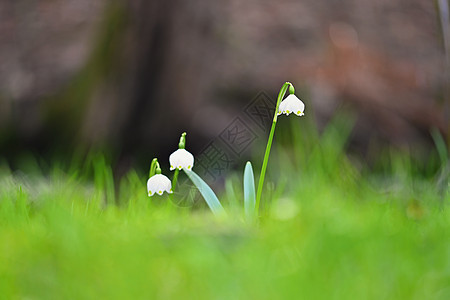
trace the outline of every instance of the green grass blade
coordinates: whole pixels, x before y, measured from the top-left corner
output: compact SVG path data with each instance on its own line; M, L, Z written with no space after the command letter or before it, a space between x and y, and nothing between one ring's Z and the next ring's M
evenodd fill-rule
M208 184L201 179L196 173L190 170L183 168L183 170L194 184L202 195L206 202L209 207L215 215L218 215L226 213L225 212L219 200L213 191L208 185Z
M98 156L94 158L93 162L94 172L94 177L95 187L105 200L106 204L110 204L110 205L115 203L115 193L113 173L110 165L105 161L105 157L99 154Z
M430 131L435 144L441 163L440 173L437 178L437 185L438 189L442 195L446 190L450 192L450 183L449 185L450 172L449 151L448 151L446 143L442 135L438 129L434 128Z
M245 214L248 218L254 216L255 210L256 199L255 190L254 175L252 165L250 161L249 160L246 164L244 171L244 204Z
M448 160L448 156L449 154L446 145L445 141L438 129L434 128L431 130L431 134L435 144L439 157L441 161L442 165L446 165Z

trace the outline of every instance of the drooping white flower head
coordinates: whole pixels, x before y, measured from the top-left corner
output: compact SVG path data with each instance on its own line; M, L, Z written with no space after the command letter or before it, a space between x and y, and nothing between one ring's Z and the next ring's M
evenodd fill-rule
M299 116L303 116L305 107L304 103L297 97L293 94L290 94L280 103L279 108L277 115L285 114L288 115L291 113L297 114L295 115Z
M170 166L170 170L178 169L180 170L184 168L190 170L193 168L194 162L194 158L192 154L186 150L185 151L186 137L186 132L183 132L180 138L179 143L179 149L170 155L169 160Z
M164 191L165 191L170 194L172 193L172 186L171 182L167 176L160 174L156 174L154 175L148 179L147 183L148 195L151 196L155 193L159 194L157 195L162 195Z
M181 170L183 168L187 168L185 169L191 170L194 164L194 158L192 154L186 150L184 149L179 149L172 153L169 158L170 166L170 170L173 170L177 168Z

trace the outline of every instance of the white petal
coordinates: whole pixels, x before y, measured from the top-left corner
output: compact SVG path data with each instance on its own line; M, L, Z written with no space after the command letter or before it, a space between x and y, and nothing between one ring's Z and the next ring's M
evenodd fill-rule
M152 196L155 192L160 195L162 195L164 191L171 193L171 181L164 175L160 174L156 174L150 178L147 183L147 185L149 196Z
M152 196L155 192L155 180L153 175L147 182L147 187L149 196Z
M181 170L183 168L191 169L193 167L194 163L194 159L193 155L186 150L184 149L179 149L172 153L169 158L170 166L170 170L177 168Z
M170 194L173 193L171 184L170 179L166 184L165 188L166 192Z
M303 102L293 94L291 94L283 100L280 104L279 114L283 113L287 115L291 113L295 113L296 115L300 116L304 115L304 110L305 106Z
M279 109L277 115L282 115L280 114L284 113L285 105L286 107L286 102L284 101L282 101L279 106Z
M302 115L300 114L303 113L305 106L303 102L294 95L289 95L286 100L290 101L288 103L291 111L298 115ZM288 99L289 98L291 99Z

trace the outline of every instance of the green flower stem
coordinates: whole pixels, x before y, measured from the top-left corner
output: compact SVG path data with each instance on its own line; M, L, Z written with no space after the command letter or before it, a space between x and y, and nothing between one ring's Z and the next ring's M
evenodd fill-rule
M161 174L161 170L160 166L158 162L156 162L156 171L155 169L156 174Z
M185 149L186 137L186 132L183 132L180 138L179 145L179 149Z
M172 180L172 191L175 192L175 189L177 182L179 171L179 170L177 167L174 172L174 174ZM174 194L169 194L169 198L173 203L174 198Z
M186 132L183 132L180 138L179 143L179 149L185 149L186 139ZM172 190L175 191L175 188L176 186L179 173L179 169L177 168L176 168L173 176L172 183Z
M154 158L151 163L151 164L149 172L149 178L150 178L154 175L156 174L157 165L159 168L159 164L157 158Z
M175 191L175 189L177 182L179 171L179 170L177 167L174 172L173 178L172 181L172 190Z
M279 106L288 88L290 92L294 92L294 88L292 84L286 81L283 85L278 95L276 107L275 111L272 125L267 144L264 158L261 170L257 192L255 209L258 214L262 192L268 161L269 156L273 139L275 128L276 126Z
M150 178L156 174L161 174L161 169L158 161L157 158L154 158L152 161L149 172L149 178Z

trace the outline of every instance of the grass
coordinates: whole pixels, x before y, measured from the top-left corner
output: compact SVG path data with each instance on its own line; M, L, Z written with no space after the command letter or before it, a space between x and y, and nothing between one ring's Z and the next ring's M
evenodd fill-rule
M4 166L0 172L0 298L5 299L450 299L450 218L448 180L443 189L439 187L439 164L426 173L409 155L390 153L383 156L377 174L364 167L356 168L344 152L351 124L336 119L320 137L313 130L303 135L291 131L287 122L282 130L287 135L280 134L269 164L268 186L263 195L263 215L258 224L249 224L244 218L242 184L238 176L230 176L221 198L229 216L216 219L201 201L190 207L181 207L172 203L168 197L146 197L146 174L132 171L114 186L111 169L102 156L93 156L77 168L55 168L46 174L12 173ZM89 172L95 180L87 180Z

